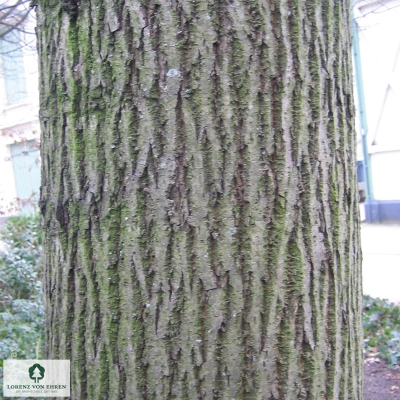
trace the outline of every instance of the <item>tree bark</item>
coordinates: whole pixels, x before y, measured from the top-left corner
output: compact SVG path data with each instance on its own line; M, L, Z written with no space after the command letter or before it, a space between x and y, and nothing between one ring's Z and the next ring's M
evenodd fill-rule
M47 359L71 359L72 399L362 399L363 380L361 258L357 190L349 1L320 0L179 1L87 0L78 1L39 0L38 11L42 140L42 173L41 208L44 232Z

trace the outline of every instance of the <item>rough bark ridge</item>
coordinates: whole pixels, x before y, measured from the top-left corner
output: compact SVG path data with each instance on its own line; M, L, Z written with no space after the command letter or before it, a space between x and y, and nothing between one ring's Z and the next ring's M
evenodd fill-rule
M38 39L41 75L42 169L41 207L43 218L46 267L47 358L72 360L72 399L362 399L361 261L358 210L348 1L318 0L180 0L88 0L76 1L38 0Z

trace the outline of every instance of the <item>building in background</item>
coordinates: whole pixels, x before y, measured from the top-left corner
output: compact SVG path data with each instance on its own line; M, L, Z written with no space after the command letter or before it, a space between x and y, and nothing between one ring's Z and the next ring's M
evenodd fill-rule
M363 0L354 2L353 16L357 25L360 64L362 71L362 82L358 82L364 94L365 127L359 124L359 133L366 134L366 148L369 158L369 169L359 168L359 180L361 180L361 189L366 190L365 184L369 174L370 186L370 200L365 192L367 199L365 203L366 218L368 222L400 222L400 180L398 176L400 172L400 0ZM360 147L358 153L360 161L364 159ZM360 101L357 101L357 106L360 111Z
M36 48L34 30L34 21L30 18L20 30L13 30L0 39L0 216L5 216L17 213L16 206L27 206L22 209L29 213L29 203L38 195L40 186L40 171L39 140L40 132L38 115L39 105L38 82L38 70Z

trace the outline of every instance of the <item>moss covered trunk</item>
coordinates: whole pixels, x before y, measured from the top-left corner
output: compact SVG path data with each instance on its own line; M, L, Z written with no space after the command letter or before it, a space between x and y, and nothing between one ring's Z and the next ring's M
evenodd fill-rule
M74 1L38 0L42 142L42 178L41 205L44 232L47 359L72 359L72 399L358 399L362 400L361 259L358 210L349 18L349 1L311 0L188 1L166 0L131 1L91 0Z

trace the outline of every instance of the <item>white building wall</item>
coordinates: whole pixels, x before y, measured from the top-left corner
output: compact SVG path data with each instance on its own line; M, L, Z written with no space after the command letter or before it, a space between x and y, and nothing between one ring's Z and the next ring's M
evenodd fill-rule
M10 146L14 143L25 140L39 139L40 135L39 112L38 69L37 53L34 34L27 34L21 33L21 39L25 45L22 47L23 55L23 62L26 81L27 97L13 104L8 104L7 99L5 85L5 77L2 71L1 60L0 56L0 217L2 211L7 213L4 215L9 215L10 204L15 202L16 195L16 191L12 161L11 162ZM35 21L32 17L27 23L25 30L29 32L34 32Z
M400 151L392 151L390 152L382 152L376 153L371 156L371 162L372 178L375 200L400 200Z
M375 200L400 200L400 181L397 177L400 170L400 0L370 0L368 1L356 1L354 9L354 15L359 26L360 53L363 77L368 128L368 142L371 164L373 192Z

